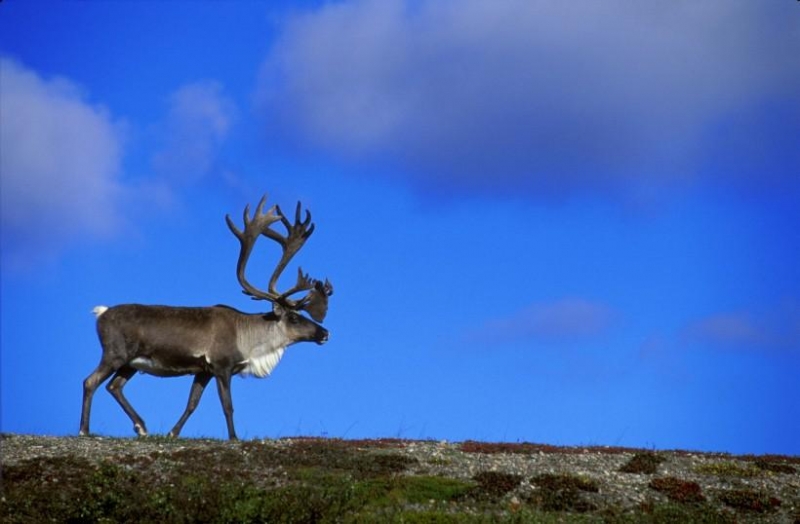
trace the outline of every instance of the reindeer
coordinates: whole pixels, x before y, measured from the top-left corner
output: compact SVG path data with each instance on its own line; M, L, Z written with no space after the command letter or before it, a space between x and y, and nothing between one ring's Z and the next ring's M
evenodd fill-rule
M301 203L297 204L294 225L287 220L277 205L264 212L266 194L258 205L251 221L248 206L243 210L244 230L239 230L228 214L225 221L241 244L236 273L244 294L255 300L272 301L272 313L247 314L223 305L208 307L178 307L132 304L95 308L98 334L103 351L99 366L84 380L80 435L89 435L91 404L95 389L113 375L106 388L133 422L135 431L140 437L147 434L145 423L123 394L124 385L139 371L161 377L194 375L187 406L169 435L176 438L198 404L205 388L213 376L216 381L230 440L236 440L230 387L232 375L246 374L261 378L269 375L282 357L287 346L309 340L323 345L328 339L329 332L316 322L322 322L327 312L328 298L333 292L332 283L311 278L300 269L294 286L282 293L276 289L279 278L289 262L315 230L308 209L302 221ZM261 234L280 244L283 253L270 278L267 292L256 288L246 280L246 265L256 241ZM285 236L269 227L278 220L286 228ZM289 298L300 292L308 292L299 299ZM301 315L305 310L312 319Z

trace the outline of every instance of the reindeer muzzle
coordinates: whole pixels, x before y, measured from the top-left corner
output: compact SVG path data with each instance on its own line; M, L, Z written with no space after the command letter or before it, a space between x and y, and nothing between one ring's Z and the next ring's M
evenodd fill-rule
M329 334L328 330L320 327L317 331L314 341L319 345L325 344L329 338Z

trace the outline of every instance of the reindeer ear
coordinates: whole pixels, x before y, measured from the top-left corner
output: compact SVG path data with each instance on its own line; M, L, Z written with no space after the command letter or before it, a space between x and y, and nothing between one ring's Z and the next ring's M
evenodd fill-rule
M285 313L285 308L277 302L273 302L273 313L278 317L282 317Z
M309 294L307 302L303 308L309 313L313 320L318 322L322 322L327 314L328 304L328 298L333 292L333 287L327 279L324 283L316 280L314 287Z

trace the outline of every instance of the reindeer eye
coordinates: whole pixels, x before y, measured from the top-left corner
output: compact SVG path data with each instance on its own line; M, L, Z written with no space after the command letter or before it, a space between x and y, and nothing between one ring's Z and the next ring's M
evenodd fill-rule
M299 321L298 315L296 313L292 313L288 315L288 319L289 323L293 324L297 324Z

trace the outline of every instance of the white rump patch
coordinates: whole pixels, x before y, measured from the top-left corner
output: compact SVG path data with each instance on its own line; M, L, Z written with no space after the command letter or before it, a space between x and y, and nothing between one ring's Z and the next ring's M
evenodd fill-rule
M99 305L92 309L92 313L98 318L110 308L106 306Z
M244 375L251 375L259 378L263 378L271 373L280 361L285 351L285 347L279 347L258 356L258 350L254 351L255 355L251 356L248 360L244 361L245 367L240 373Z

